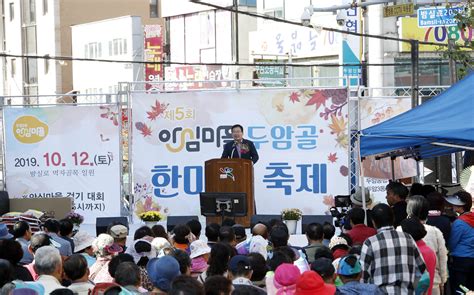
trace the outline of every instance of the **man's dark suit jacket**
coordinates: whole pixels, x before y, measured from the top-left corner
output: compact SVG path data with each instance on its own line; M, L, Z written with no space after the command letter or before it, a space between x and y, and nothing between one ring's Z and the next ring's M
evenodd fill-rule
M243 139L242 141L242 145L243 147L247 146L248 148L246 152L245 149L242 149L241 156L241 158L246 159L252 160L254 164L258 161L259 157L257 151L253 142L249 140ZM239 154L237 150L237 148L234 141L232 141L225 144L221 158L239 158Z

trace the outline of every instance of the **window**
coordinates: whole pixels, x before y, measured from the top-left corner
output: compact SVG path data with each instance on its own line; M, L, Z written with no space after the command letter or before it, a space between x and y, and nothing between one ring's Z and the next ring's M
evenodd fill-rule
M150 7L149 5L150 13L150 18L157 18L159 17L158 10L158 0L150 0Z
M13 21L14 17L14 3L9 3L9 11L10 21Z
M11 72L11 77L13 78L16 74L16 59L12 59L10 60Z
M43 15L46 15L48 12L48 0L44 0L42 1L43 11Z
M117 55L123 55L127 54L127 39L119 38L121 39L114 39L111 41L109 41L109 54L110 56Z
M34 0L23 0L22 3L21 9L22 13L22 23L25 25L31 25L35 24L36 20L36 1Z
M84 57L87 58L92 58L90 59L102 57L102 52L101 43L96 42L92 42L84 45Z

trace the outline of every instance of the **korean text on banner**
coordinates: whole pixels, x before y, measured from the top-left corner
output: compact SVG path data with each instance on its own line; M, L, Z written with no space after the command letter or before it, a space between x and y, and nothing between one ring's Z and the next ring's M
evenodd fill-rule
M453 39L459 45L464 45L466 41L469 42L473 41L474 28L467 27L463 30L460 30L458 26L439 27L424 27L422 28L418 27L416 18L401 18L401 38L408 39L412 39L421 41L443 43L447 44L449 39ZM420 44L420 51L437 51L444 48L434 45L426 45ZM410 52L410 44L406 42L401 42L401 51L406 52ZM462 50L469 50L469 48L465 48Z
M76 212L84 215L86 223L94 223L97 216L115 216L120 214L120 171L119 124L120 116L116 105L104 105L102 106L66 106L27 108L5 108L4 113L5 126L6 182L9 194L12 198L42 198L69 197L73 199Z
M167 93L155 94L132 94L133 136L132 149L135 213L150 210L157 210L169 215L199 215L199 193L204 191L204 162L209 159L220 158L224 144L232 139L230 127L237 123L244 125L244 138L253 140L261 159L254 165L254 186L257 212L277 214L285 207L299 207L307 214L324 214L333 203L333 195L348 194L348 138L347 89L311 89L277 90L257 90Z

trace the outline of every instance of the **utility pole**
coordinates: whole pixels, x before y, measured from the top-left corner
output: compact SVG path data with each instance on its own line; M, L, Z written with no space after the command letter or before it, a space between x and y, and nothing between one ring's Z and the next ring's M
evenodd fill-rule
M418 106L419 102L419 96L418 92L419 88L419 41L417 40L412 40L410 41L411 47L411 51L412 75L411 92L412 104L412 108Z
M235 42L235 63L238 64L239 62L239 21L238 4L238 0L233 0L234 17L234 22ZM235 76L237 81L240 77L239 73L239 71L238 67Z
M451 86L457 82L457 73L456 62L453 58L452 55L449 55L449 64L450 82ZM463 168L462 157L462 156L461 152L457 152L456 154L455 152L455 158L456 178L456 182L460 184L460 174ZM452 53L455 49L455 40L453 39L449 39L448 42L448 50Z

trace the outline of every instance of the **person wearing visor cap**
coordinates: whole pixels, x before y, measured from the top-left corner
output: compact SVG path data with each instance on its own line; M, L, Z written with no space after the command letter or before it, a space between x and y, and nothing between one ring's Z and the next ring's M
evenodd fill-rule
M462 207L459 212L462 210L462 214L453 222L448 245L450 250L451 260L449 271L451 286L457 293L461 291L460 286L461 284L471 290L474 290L474 213L469 211L472 204L471 195L466 192L457 192L456 194L462 202L458 202L457 205L453 204L453 206ZM455 202L455 198L446 198L446 202ZM460 205L463 201L465 205Z
M127 235L128 237L129 230L125 225L121 224L115 224L111 226L110 227L107 233L114 238L114 243L117 244L122 247L123 251L127 250L126 249Z
M464 191L458 191L453 195L444 197L446 202L450 205L451 205L454 211L458 216L471 211L472 203L472 198L470 194Z

